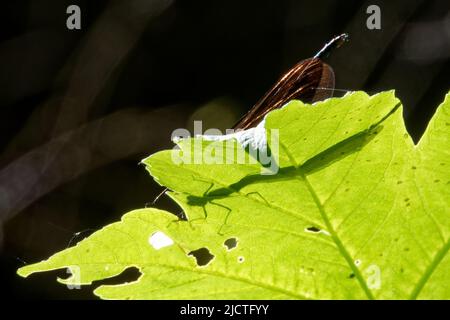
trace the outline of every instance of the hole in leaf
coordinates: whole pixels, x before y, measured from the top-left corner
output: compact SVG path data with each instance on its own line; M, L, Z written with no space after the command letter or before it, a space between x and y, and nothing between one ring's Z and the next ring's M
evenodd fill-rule
M239 263L243 263L245 260L246 259L242 256L240 256L239 258L238 256L238 261Z
M138 268L133 266L126 269L124 271L117 275L113 277L106 279L93 281L93 285L119 285L129 283L136 281L140 278L142 274L139 270Z
M214 257L207 248L201 248L196 250L195 250L188 253L188 256L193 256L196 260L197 265L200 266L206 266Z
M317 227L313 226L309 227L304 229L305 232L314 233L319 233L323 234L327 236L331 236L331 235L327 230L321 229Z
M237 242L238 242L236 238L230 238L226 240L225 239L224 245L226 246L227 250L231 250L235 248L236 246L237 248Z
M350 279L356 278L355 277L355 275L356 274L352 273L347 277Z
M321 232L321 229L314 226L310 226L312 227L308 227L304 230L307 232L317 233Z

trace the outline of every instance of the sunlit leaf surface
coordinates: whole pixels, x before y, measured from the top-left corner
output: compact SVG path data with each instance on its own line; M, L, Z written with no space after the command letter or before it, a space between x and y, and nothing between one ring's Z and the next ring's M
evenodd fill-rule
M107 226L76 245L56 254L45 261L18 269L19 275L24 276L37 272L70 267L74 276L59 282L83 285L114 276L133 266L139 269L141 275L136 281L119 285L100 285L94 293L106 299L450 299L450 294L450 148L450 94L438 109L420 142L415 146L404 126L401 106L392 91L369 96L359 91L340 98L335 98L310 106L295 100L265 119L270 150L278 150L278 174L262 175L260 162L238 163L232 155L225 164L179 163L179 157L188 154L192 157L221 150L225 154L240 150L235 141L214 143L191 139L179 141L180 150L169 150L156 153L143 161L156 181L172 190L169 194L183 209L188 221L179 220L174 214L152 208L133 211L124 215L121 221ZM272 139L276 131L278 139Z

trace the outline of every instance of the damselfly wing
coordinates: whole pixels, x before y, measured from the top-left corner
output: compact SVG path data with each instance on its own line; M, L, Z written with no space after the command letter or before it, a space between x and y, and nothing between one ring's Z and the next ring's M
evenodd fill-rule
M257 126L270 111L277 109L281 107L291 100L296 99L309 103L322 100L332 96L335 83L335 77L332 68L320 59L328 54L332 49L341 46L348 38L348 34L342 34L330 40L314 57L300 61L280 78L275 84L233 127L233 129L240 129L245 130Z

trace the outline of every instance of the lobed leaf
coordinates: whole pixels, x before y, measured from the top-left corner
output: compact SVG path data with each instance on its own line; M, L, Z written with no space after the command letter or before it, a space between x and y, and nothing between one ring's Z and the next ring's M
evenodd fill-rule
M257 162L237 163L239 147L235 141L207 143L198 139L189 139L179 142L180 150L168 150L156 153L143 161L150 173L158 183L172 190L169 194L183 209L188 219L184 221L168 212L152 208L138 210L125 214L121 221L107 226L76 245L52 256L48 260L19 269L18 274L25 277L32 273L70 267L74 275L62 283L85 285L117 275L134 265L142 274L136 281L119 285L100 285L94 293L106 299L450 299L450 294L450 208L450 93L439 107L420 142L415 146L404 126L401 106L392 91L371 96L360 91L310 106L295 100L268 115L266 125L270 149L279 151L277 175L261 175L261 165ZM226 158L228 163L190 163L178 161L187 155L189 160L206 152ZM164 235L170 239L167 246L157 249L152 241L156 235Z

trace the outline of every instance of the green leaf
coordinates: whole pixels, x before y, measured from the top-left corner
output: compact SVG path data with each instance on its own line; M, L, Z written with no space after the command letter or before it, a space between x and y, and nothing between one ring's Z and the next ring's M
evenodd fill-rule
M136 281L119 285L100 285L94 293L105 299L414 299L450 299L450 293L450 208L450 94L439 108L419 144L414 145L404 126L401 105L392 92L385 92L370 97L363 92L356 92L341 98L334 98L310 106L295 100L268 115L266 125L271 152L278 150L279 172L275 175L261 175L262 166L245 153L246 163L238 163L240 148L234 140L226 142L208 142L197 139L187 139L179 142L180 150L169 150L156 153L143 161L154 179L171 190L169 194L184 210L189 221L182 221L169 212L149 208L126 213L120 222L109 225L73 247L60 252L45 261L18 269L18 274L24 277L36 272L70 267L75 275L59 282L74 284L86 284L117 275L134 265L142 274ZM158 250L152 244L155 234L168 236L174 242ZM197 160L206 154L230 163L205 164Z

